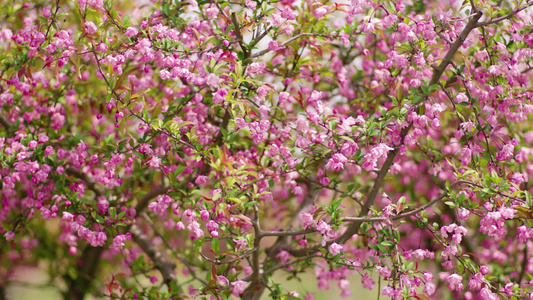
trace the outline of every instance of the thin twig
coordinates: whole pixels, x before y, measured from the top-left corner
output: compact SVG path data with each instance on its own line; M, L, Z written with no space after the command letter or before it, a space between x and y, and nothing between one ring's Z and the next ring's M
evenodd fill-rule
M530 1L526 3L524 7L520 8L515 11L504 16L493 19L489 21L481 22L477 23L476 26L477 27L485 26L495 24L505 20L512 17L523 10L527 9L528 8L532 5L533 5L533 1Z
M283 47L296 40L302 37L306 36L310 36L314 37L319 36L324 36L326 35L315 33L301 33L289 39L281 44L280 47ZM261 56L271 51L272 50L266 49L259 52L255 53L251 55L251 58L256 58Z

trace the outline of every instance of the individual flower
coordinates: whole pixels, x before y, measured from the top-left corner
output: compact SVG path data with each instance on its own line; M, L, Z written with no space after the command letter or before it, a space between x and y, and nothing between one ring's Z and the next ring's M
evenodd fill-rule
M313 15L318 19L323 17L328 11L328 10L327 6L322 6L314 10Z
M236 252L240 252L245 249L249 247L248 242L244 239L233 239L233 241L235 244L235 250Z
M125 33L123 34L127 37L131 37L130 38L137 35L138 33L138 32L137 28L131 26L127 28Z
M248 284L248 282L240 280L237 280L239 281L231 282L232 288L233 286L231 293L233 296L238 297L243 294L245 289Z
M91 35L97 32L98 29L94 22L90 21L89 22L85 22L85 26L86 32L87 34Z
M4 235L7 241L13 241L15 237L15 233L11 231L9 231L4 234L6 235Z
M365 273L362 277L361 281L362 283L363 288L365 288L371 290L372 290L375 283L375 281L367 274L369 273Z
M329 248L329 250L330 254L335 255L339 254L342 250L344 248L340 245L336 243L332 243Z

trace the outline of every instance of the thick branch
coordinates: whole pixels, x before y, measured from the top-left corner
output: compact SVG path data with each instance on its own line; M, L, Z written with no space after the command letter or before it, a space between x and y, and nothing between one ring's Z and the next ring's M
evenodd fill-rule
M241 33L239 24L237 18L236 13L234 12L232 12L231 17L232 22L234 26L234 32L238 42L240 46L243 51L244 57L245 59L249 57L249 53L246 47L245 48L243 37Z
M0 125L4 127L7 131L10 131L11 129L11 125L4 117L0 116Z
M5 289L3 285L1 283L0 286L0 300L5 300L7 299Z
M522 280L523 280L526 273L527 267L529 263L528 250L528 243L526 242L524 247L523 254L523 259L521 264L521 268L517 281L518 284L521 284Z
M441 62L436 68L429 83L429 87L430 86L437 84L443 73L447 67L452 61L453 57L473 29L477 27L477 21L481 18L482 14L480 11L476 11L470 18L468 22L465 27L457 38L454 42L450 47L444 58Z
M104 196L104 194L96 185L96 183L85 174L78 170L73 169L71 168L67 168L66 171L67 174L82 180L89 189L95 193L96 197L100 197Z
M139 246L148 256L155 264L157 269L159 270L163 277L165 284L170 287L172 282L177 285L176 277L174 273L174 269L175 265L169 262L165 259L157 248L153 245L152 241L148 239L146 235L145 236L137 225L131 225L130 231L132 238ZM176 299L184 299L180 297L175 298Z
M375 201L383 183L385 178L388 173L390 168L392 165L397 153L397 149L395 151L389 154L387 158L379 172L372 188L359 214L360 217L367 215ZM355 234L357 233L362 222L355 222L348 227L344 234L339 237L336 241L340 243L344 243L349 239ZM409 130L412 126L407 126L401 131L400 135L402 143Z
M169 190L169 186L162 186L153 189L148 192L144 197L139 200L135 208L137 213L138 214L139 214L145 210L151 200L156 197L160 195L164 194Z
M82 254L81 259L82 263L79 268L78 272L83 281L72 281L66 295L66 299L78 300L82 300L86 292L86 288L95 276L96 271L99 263L101 254L103 251L103 247L94 247L87 245ZM173 281L177 284L173 271L174 265L166 261L136 225L134 225L129 229L133 239L148 256L156 263L156 267L160 270L166 284L170 287L169 280ZM80 179L85 182L86 186L95 193L97 197L104 196L104 192L96 186L95 182L85 174L77 170L69 168L65 171L70 175ZM138 203L136 210L139 215L145 209L151 199L168 191L169 187L158 187L148 192Z
M261 281L262 281L263 276L259 260L259 254L262 235L259 222L259 209L256 203L254 206L254 217L252 223L254 230L255 235L254 244L254 248L252 254L252 261L251 265L253 270L252 276L252 283L246 289L243 294L243 300L250 300L259 299L261 292L264 288L264 286Z
M85 294L87 293L96 274L102 253L104 249L103 247L92 247L91 245L87 245L84 249L80 258L79 259L80 264L77 265L77 278L73 279L69 277L66 278L69 287L67 292L65 295L65 300L82 300L85 298Z

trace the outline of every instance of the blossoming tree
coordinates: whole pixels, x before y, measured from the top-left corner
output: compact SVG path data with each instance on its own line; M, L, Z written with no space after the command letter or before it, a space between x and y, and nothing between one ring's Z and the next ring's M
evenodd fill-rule
M321 290L337 284L346 298L353 288L377 289L381 296L396 299L421 299L453 297L461 299L533 299L533 206L530 183L533 172L532 88L533 80L533 1L472 0L468 1L286 0L159 0L143 1L90 0L4 0L0 6L0 234L0 299L5 299L13 272L21 265L46 266L52 282L62 281L64 299L83 299L87 294L115 299L222 299L233 298L310 299L313 295L287 289L273 274L286 274L295 281L300 274L313 271Z

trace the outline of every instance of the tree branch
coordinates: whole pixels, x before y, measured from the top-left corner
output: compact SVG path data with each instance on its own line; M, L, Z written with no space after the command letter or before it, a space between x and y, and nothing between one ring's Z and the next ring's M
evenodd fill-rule
M11 125L7 119L2 116L0 116L0 125L4 127L7 131L9 131L13 128L12 127Z
M291 219L287 227L287 231L291 231L295 227L297 226L300 221L301 215L300 217L301 212L305 211L313 205L316 198L321 189L315 190L315 185L308 181L309 184L307 193L304 199L295 213ZM275 244L271 248L266 250L266 251L271 259L274 259L277 254L278 254L280 249L287 247L290 241L291 235L278 235L279 237Z
M95 276L96 271L103 251L103 247L94 247L87 245L82 254L80 259L82 263L79 267L78 272L86 280L82 282L72 280L65 298L70 299L83 300L87 287ZM174 265L166 261L148 239L136 225L131 225L130 230L132 238L139 246L154 262L161 273L167 286L170 288L170 281L174 281L177 284L176 278L173 274ZM96 197L104 196L104 192L96 186L95 182L85 174L79 171L71 168L67 168L66 173L80 179L85 182L86 186L95 193ZM138 203L135 211L139 214L145 209L151 199L168 191L169 187L163 186L154 189L148 192ZM169 267L172 272L170 274Z
M280 47L283 47L296 40L302 37L307 36L315 37L318 36L324 36L323 34L313 33L301 33L289 39L281 44ZM251 58L256 58L262 56L271 51L272 50L266 49L259 52L255 53L251 55Z
M160 272L166 285L170 288L171 287L171 283L178 284L174 271L175 265L169 262L164 258L160 252L140 229L137 225L131 225L130 231L132 238L136 243L151 260L155 263L156 267ZM179 297L175 297L174 300L182 299L184 298Z
M140 199L137 204L135 208L135 209L137 213L138 214L142 213L146 208L151 200L156 197L163 194L166 194L170 187L166 186L161 186L151 190Z
M100 197L104 196L104 192L97 187L95 182L91 179L85 174L78 170L73 169L68 167L65 171L67 174L82 180L88 188L92 191L93 191L96 196L96 197Z
M523 280L526 273L526 269L527 269L529 263L528 248L528 242L524 243L523 259L521 264L521 268L517 282L519 284L521 284L522 280Z
M476 26L477 27L485 26L495 24L510 18L512 17L523 10L527 9L528 8L532 5L533 5L533 1L530 1L526 3L524 7L520 8L515 11L504 16L493 19L489 21L481 22L477 23Z
M232 12L231 15L231 19L234 26L234 32L238 42L243 52L244 56L244 60L249 57L249 53L246 47L245 48L243 37L240 31L240 27L238 22L237 17L235 12Z
M277 237L293 236L302 235L312 233L317 231L314 229L306 229L304 230L299 230L293 231L289 230L285 231L263 231L261 232L262 236L279 236Z
M454 42L450 47L444 58L439 65L436 67L428 86L430 86L438 83L438 81L447 67L451 62L455 54L466 39L472 30L477 27L477 22L483 14L479 11L476 11L470 18L468 22L465 27L457 38Z
M202 279L197 276L195 271L191 265L178 253L176 251L171 245L170 243L164 236L157 228L150 218L146 213L143 213L143 217L148 223L156 235L160 237L167 248L169 250L182 262L189 271L192 276L203 284L205 285L209 284L204 280Z
M388 174L389 170L392 165L395 158L398 150L394 150L396 151L388 154L387 158L382 167L378 173L376 180L359 214L359 217L366 216L370 210L371 206L373 205L386 176ZM349 239L355 234L357 233L362 222L358 221L350 225L344 233L343 235L336 239L336 242L341 243L345 243ZM402 144L404 139L411 127L412 126L407 126L402 130L400 134L401 142Z
M441 62L438 66L434 67L434 71L431 79L428 85L430 87L438 83L443 74L447 67L452 61L455 54L466 39L472 30L477 27L478 23L477 22L481 17L483 15L481 11L476 11L471 16L468 22L465 27L457 38L450 47L450 48ZM421 107L426 101L422 101L412 106L412 109L417 109Z

